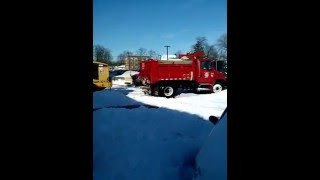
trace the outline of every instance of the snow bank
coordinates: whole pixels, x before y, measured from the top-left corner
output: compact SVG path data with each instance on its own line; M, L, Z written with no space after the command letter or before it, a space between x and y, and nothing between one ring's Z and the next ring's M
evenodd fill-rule
M210 122L204 120L198 116L163 108L147 108L141 105L140 107L131 109L121 108L105 108L99 109L93 112L93 174L94 180L112 180L116 179L129 180L134 179L141 180L145 179L160 180L191 180L194 173L195 161L196 156L205 140L208 136L213 126ZM122 106L136 104L140 104L120 93L113 91L105 90L94 93L94 107L111 106Z
M141 89L135 87L117 88L116 89L99 91L93 94L93 108L96 109L93 113L93 174L94 180L107 180L122 179L126 180L137 179L168 180L190 180L193 178L198 178L195 180L212 179L225 179L226 155L226 121L220 121L212 130L213 126L208 120L209 115L214 115L220 117L227 106L227 91L210 94L200 94L186 93L170 99L159 97L148 96L144 95ZM118 106L142 105L143 103L160 107L161 108L149 108L142 106L137 106L131 109L121 108Z
M222 180L227 180L227 113L219 121L216 125L212 130L209 136L205 142L197 156L196 161L197 166L196 169L196 175L194 180L215 180L213 179Z
M167 109L150 109L143 107L134 109L112 108L102 109L95 111L93 115L94 119L93 128L94 135L93 146L93 155L94 163L93 167L94 173L94 180L109 180L118 179L129 180L133 179L172 180L191 180L194 172L194 164L196 155L213 127L210 123L196 116Z
M169 99L162 97L157 97L144 95L141 89L135 89L134 91L129 93L127 96L139 102L160 107L163 107L193 114L195 114L201 117L206 120L208 120L209 116L214 115L212 116L220 117L223 112L227 106L227 90L222 91L217 93L207 94L203 94L185 93L178 96L174 98L169 98Z
M130 71L127 71L122 74L114 77L130 77L133 75L138 74L140 73L136 71L131 71L131 76L130 75Z
M119 92L111 90L105 89L107 90L98 91L93 93L93 109L95 109L105 107L128 106L126 105L138 105L142 103L140 103L135 101L129 98L128 98Z
M124 82L127 82L121 79L117 79L119 80L113 80L112 82L112 86L115 87L119 87L123 86L124 87L128 85Z

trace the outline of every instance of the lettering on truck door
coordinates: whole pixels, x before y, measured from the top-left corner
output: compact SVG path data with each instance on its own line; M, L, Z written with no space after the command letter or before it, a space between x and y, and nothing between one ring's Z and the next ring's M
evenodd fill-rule
M200 66L199 70L200 69L198 81L201 83L211 83L213 80L214 76L214 72L211 65L211 61L200 61Z

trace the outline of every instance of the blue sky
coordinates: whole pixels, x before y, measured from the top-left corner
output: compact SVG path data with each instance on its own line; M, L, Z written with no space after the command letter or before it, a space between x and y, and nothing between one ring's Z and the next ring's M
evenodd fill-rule
M169 45L169 54L173 54L179 50L183 53L191 51L191 47L195 42L196 37L205 36L210 44L215 44L218 37L227 31L227 4L226 0L139 0L93 0L93 43L102 45L110 49L114 60L121 53L126 50L134 52L141 47L155 51L159 54L166 54L166 50L165 45Z

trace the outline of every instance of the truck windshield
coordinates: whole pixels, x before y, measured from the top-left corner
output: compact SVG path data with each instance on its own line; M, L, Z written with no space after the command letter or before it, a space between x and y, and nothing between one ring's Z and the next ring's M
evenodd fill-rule
M214 69L221 72L226 72L227 70L227 66L226 68L227 62L225 61L213 61L212 63L212 67L216 68Z
M212 69L211 64L211 62L209 61L202 61L201 64L201 68L207 70L211 70Z

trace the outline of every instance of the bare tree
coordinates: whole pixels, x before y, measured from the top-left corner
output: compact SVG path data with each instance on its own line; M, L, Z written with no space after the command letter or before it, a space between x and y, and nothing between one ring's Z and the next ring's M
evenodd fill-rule
M112 59L111 50L102 46L103 45L94 45L93 52L93 53L95 57L94 59L97 61L106 63L110 63Z
M204 52L205 50L205 48L208 44L206 37L198 37L196 38L196 42L193 46L192 44L192 51L195 52Z
M96 61L96 53L95 46L93 46L93 61Z
M146 56L147 54L147 49L143 48L139 48L136 52L137 55L140 56Z
M131 56L134 54L132 52L128 51L124 51L118 55L117 61L119 65L125 64L125 59L127 56Z
M125 55L121 53L121 54L118 55L117 59L117 63L118 65L126 63L125 62Z
M148 54L150 57L151 58L157 58L157 53L155 51L151 50L150 51L149 49Z
M207 44L208 45L205 45L204 51L206 56L209 58L212 58L217 59L218 57L218 52L214 46L215 45L211 45Z
M222 35L218 38L217 43L219 54L220 57L224 59L227 59L227 34L224 34Z

